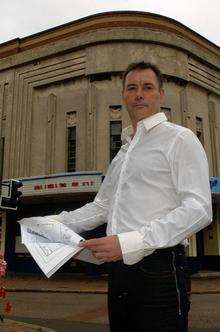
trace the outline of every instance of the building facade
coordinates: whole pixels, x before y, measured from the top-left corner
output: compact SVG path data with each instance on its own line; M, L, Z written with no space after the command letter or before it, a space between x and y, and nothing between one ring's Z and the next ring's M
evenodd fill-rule
M210 174L217 182L217 189L220 175L220 55L219 47L178 22L162 16L140 12L111 12L90 16L25 38L13 40L0 45L0 131L1 135L0 158L0 175L3 179L18 178L23 179L62 173L67 175L71 172L88 172L97 171L105 174L107 167L120 146L120 130L129 124L129 118L123 105L121 96L122 86L122 74L129 63L139 61L153 62L158 65L164 76L165 101L162 109L167 115L170 121L191 128L199 138L206 151L210 168ZM54 192L53 203L48 204L45 193L45 200L40 199L36 191L28 200L24 197L22 209L19 213L1 211L1 250L16 253L16 246L20 247L19 240L19 232L13 224L16 218L25 216L58 212L65 208L74 208L83 204L94 197L94 192L89 196L71 192L60 195ZM194 257L202 267L220 266L220 201L218 192L213 195L214 221L210 226L190 239L189 256ZM15 268L13 254L9 258L11 269Z

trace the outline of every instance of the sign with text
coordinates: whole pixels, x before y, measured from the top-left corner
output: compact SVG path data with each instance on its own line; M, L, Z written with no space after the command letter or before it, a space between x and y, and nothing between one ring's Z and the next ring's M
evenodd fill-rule
M94 192L98 191L102 181L102 173L98 172L74 172L70 173L55 174L47 176L39 176L19 179L23 182L23 186L21 189L23 197L31 196L48 195L52 194L73 193Z

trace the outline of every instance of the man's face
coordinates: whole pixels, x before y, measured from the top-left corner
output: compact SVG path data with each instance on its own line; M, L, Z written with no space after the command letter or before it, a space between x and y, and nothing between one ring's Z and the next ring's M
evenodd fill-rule
M123 100L133 124L160 111L161 102L162 102L164 94L163 90L159 88L159 84L156 76L154 72L150 69L141 69L139 70L134 70L128 73L126 77L123 92Z

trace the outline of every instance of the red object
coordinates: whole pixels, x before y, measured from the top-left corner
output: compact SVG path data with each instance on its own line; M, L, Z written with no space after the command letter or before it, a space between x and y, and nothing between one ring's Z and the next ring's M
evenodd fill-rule
M7 313L11 312L12 308L12 306L10 302L7 302L5 305L5 312Z
M6 292L4 288L2 286L0 289L0 297L5 298L6 296Z

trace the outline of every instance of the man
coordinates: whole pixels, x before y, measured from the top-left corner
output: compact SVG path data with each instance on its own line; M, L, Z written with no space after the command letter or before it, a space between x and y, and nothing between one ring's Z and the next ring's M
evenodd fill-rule
M168 122L164 114L160 112L160 107L164 97L162 75L157 67L149 63L142 62L130 65L124 75L123 84L123 100L129 114L132 126L125 129L122 135L125 142L109 167L104 181L94 201L77 210L70 212L63 212L55 217L79 233L93 228L107 221L107 236L102 238L83 241L80 246L90 249L95 257L104 262L110 262L109 281L109 310L110 330L114 332L128 331L133 332L149 331L154 332L176 332L187 331L187 321L189 306L189 301L187 293L187 280L185 271L184 240L207 225L211 220L211 203L207 160L203 148L195 135L188 129Z

